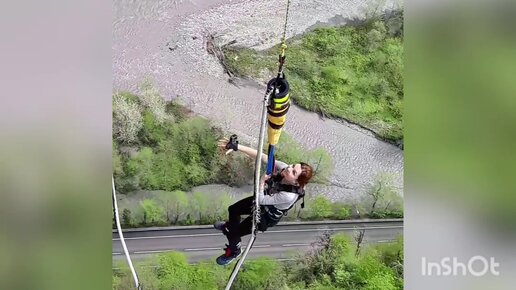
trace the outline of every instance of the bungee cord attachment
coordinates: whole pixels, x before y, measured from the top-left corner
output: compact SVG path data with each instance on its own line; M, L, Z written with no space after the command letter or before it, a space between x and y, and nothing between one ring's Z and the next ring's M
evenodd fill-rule
M284 75L283 71L286 57L285 52L287 47L286 43L286 33L290 0L287 0L287 8L284 29L280 47L278 70L277 77L270 80L267 85L267 89L264 96L258 145L257 154L255 162L254 193L253 219L251 237L241 257L233 269L225 290L230 290L233 283L238 273L255 241L261 216L261 209L258 198L260 187L260 178L263 147L263 143L265 135L265 126L267 126L268 148L268 159L266 171L266 175L271 175L275 167L275 159L274 146L278 144L283 127L286 122L286 115L290 107L289 89L289 85ZM273 182L270 178L268 182Z

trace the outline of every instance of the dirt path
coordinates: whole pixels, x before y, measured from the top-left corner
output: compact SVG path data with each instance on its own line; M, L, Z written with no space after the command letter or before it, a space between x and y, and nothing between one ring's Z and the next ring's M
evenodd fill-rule
M195 112L208 118L226 130L237 133L243 139L254 143L257 139L263 89L251 86L237 87L229 83L216 57L206 52L206 34L215 34L221 43L236 40L237 44L260 49L265 49L279 42L282 31L286 3L277 0L249 1L206 0L174 1L118 1L114 3L113 52L114 89L138 92L137 86L145 77L150 77L165 98L170 99L179 96L179 100ZM335 169L332 179L334 186L317 186L316 191L333 199L354 199L368 181L372 181L377 173L386 172L394 176L396 186L403 189L403 151L393 145L377 140L370 134L353 126L330 120L322 120L316 114L294 107L289 112L286 131L308 149L322 147L329 151L335 163ZM392 9L401 5L396 1L332 0L320 0L308 1L292 0L287 37L300 34L315 26L342 24L346 19L361 18L374 8L380 11Z

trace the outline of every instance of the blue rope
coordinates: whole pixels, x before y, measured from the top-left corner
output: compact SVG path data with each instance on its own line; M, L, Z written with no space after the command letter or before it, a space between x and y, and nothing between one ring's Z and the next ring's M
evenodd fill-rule
M274 163L275 163L274 154L274 145L269 145L268 154L268 161L267 165L266 174L269 175L273 173Z

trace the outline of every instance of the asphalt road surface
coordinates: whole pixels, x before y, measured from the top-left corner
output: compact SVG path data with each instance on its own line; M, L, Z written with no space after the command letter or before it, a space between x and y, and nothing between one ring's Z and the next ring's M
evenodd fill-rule
M365 229L364 243L388 243L403 233L403 220L389 220L387 221L346 221L327 223L283 223L263 233L259 233L256 241L248 256L249 258L264 256L280 259L288 259L301 252L307 251L318 238L326 232L335 233L344 233L350 235L356 234L359 229ZM223 253L222 249L227 241L221 232L210 226L202 226L200 227L178 227L155 230L140 230L124 232L124 236L127 247L132 259L143 259L156 254L172 251L177 251L185 253L191 262L196 262L213 259ZM112 246L113 260L124 259L123 249L118 234L113 232ZM250 235L242 238L243 247L245 247Z

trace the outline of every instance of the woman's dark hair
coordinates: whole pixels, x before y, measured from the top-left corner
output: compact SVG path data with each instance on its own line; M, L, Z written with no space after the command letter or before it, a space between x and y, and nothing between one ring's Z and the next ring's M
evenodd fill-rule
M301 173L298 177L297 182L298 182L300 187L304 187L309 181L312 177L313 171L311 166L305 163L301 162L300 163L302 172Z

